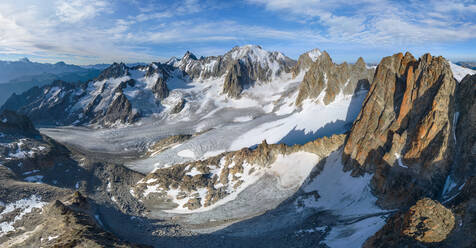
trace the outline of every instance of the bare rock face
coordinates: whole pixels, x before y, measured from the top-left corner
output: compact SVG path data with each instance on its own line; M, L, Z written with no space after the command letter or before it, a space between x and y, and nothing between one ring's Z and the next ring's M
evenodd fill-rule
M162 100L169 96L169 90L166 83L166 79L162 78L164 77L159 77L156 82L152 89L157 100Z
M0 133L4 134L7 133L13 135L30 137L39 136L40 134L35 128L33 124L26 116L18 114L12 111L6 110L0 114Z
M423 198L405 212L397 213L390 217L384 227L367 240L363 246L364 248L405 247L464 247L459 245L463 242L453 243L451 236L454 235L452 231L455 229L456 218L452 211L438 202L428 198Z
M124 94L120 91L115 95L104 116L100 116L100 118L97 122L103 123L104 127L117 122L124 123L132 123L138 119L139 115L135 110L134 111L130 102Z
M430 243L443 241L446 238L453 228L455 224L455 218L452 212L439 203L428 198L421 199L413 206L410 209L404 216L403 229L402 233L407 236L409 236L421 242Z
M8 247L100 247L148 247L129 243L104 230L101 222L94 217L94 209L91 209L87 198L76 192L68 202L57 200L47 206L36 218L38 219L36 227L27 235L21 240L17 239L17 242L8 245Z
M295 77L300 73L305 70L310 68L317 58L322 54L319 49L314 49L310 51L300 55L295 66L292 68L293 76L294 77Z
M247 69L238 61L232 65L225 78L223 88L223 93L226 94L231 97L235 97L235 98L239 96L245 86L245 85L250 84L250 80Z
M118 78L124 76L129 75L129 68L123 63L113 63L112 65L107 68L103 71L101 73L97 78L98 79L95 80L100 81L110 78Z
M456 150L457 154L455 158L457 166L455 169L456 176L463 179L469 175L476 175L476 98L476 75L468 75L458 84L456 94L457 109L455 113L453 122L456 123L455 137L456 141Z
M296 100L296 105L300 105L304 100L310 98L315 99L321 96L324 104L328 104L334 101L336 96L341 93L345 95L352 95L357 90L362 88L367 89L369 88L369 82L371 82L373 78L374 70L367 68L365 63L362 58L359 58L357 62L353 65L345 63L338 65L334 64L328 53L324 51L311 65L310 69L306 73L302 82L300 85L298 96Z
M375 172L372 181L372 185L376 194L382 197L378 202L383 206L390 207L403 206L411 204L423 196L434 197L442 188L452 160L452 154L454 143L452 132L453 127L454 105L453 100L456 82L453 78L452 72L447 61L441 57L433 57L427 53L417 60L409 53L403 54L399 53L392 56L383 58L376 71L374 79L361 111L351 130L345 145L343 159L346 165L345 169L353 169L354 173L369 172Z
M186 101L185 99L181 98L177 104L171 109L171 113L174 114L180 113L183 109L185 107Z
M157 101L160 101L168 97L170 91L169 90L167 85L167 81L171 76L175 69L172 65L166 64L157 63L153 63L150 65L145 67L146 69L146 77L150 77L156 75L157 75L157 79L155 84L153 85L152 90ZM186 56L190 57L190 55Z

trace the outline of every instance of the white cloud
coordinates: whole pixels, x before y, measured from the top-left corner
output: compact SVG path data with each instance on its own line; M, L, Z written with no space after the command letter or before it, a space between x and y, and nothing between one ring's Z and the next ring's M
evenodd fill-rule
M146 61L157 60L153 47L182 47L207 53L213 51L222 51L223 46L212 49L214 43L225 44L267 43L275 49L285 49L308 46L302 50L329 44L335 47L380 47L404 49L410 45L462 41L476 38L476 21L473 16L476 11L476 4L470 2L452 1L410 1L405 4L396 1L374 0L346 1L304 0L246 0L252 5L247 7L263 8L273 13L284 22L289 22L285 29L270 22L257 22L241 21L239 16L229 17L221 14L219 8L230 8L231 3L190 0L176 1L166 5L162 2L153 0L70 0L66 1L48 0L2 0L0 4L0 54L29 54L54 59L59 57L70 58L69 62L86 63L123 61ZM208 18L208 13L213 14L213 18Z
M69 23L75 23L83 20L92 18L104 11L106 11L109 5L106 1L100 0L60 0L56 2L56 15L63 21Z
M355 42L379 46L384 45L393 46L405 44L423 44L429 42L459 41L476 38L476 21L471 13L466 19L464 14L476 12L476 4L464 3L460 1L416 1L404 2L368 0L354 1L350 2L341 0L335 1L309 0L296 1L292 0L248 0L250 3L265 7L268 11L278 11L298 19L306 19L307 24L314 20L326 28L315 32L331 41L342 43ZM456 16L454 12L458 12Z

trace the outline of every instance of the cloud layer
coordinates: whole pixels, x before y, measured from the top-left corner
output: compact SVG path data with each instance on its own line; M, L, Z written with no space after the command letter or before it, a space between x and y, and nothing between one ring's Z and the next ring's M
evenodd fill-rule
M79 64L119 61L151 61L174 55L180 55L184 50L193 49L199 54L210 55L221 53L235 45L250 43L262 44L267 49L280 50L294 57L300 53L315 47L327 49L344 59L353 57L357 51L382 56L390 51L427 49L431 51L442 52L451 57L463 56L476 57L474 45L476 38L476 5L474 1L393 1L373 0L347 1L299 0L248 0L244 2L229 2L209 0L162 1L116 0L43 0L8 0L0 2L0 56L8 58L18 56L32 56L38 60L56 61L62 60ZM461 49L470 49L463 53Z

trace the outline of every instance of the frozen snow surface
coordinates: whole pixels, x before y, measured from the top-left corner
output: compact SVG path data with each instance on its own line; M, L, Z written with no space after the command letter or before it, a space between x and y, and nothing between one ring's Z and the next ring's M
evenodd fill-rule
M321 51L318 49L314 49L312 50L307 53L310 58L314 63L321 54Z
M472 75L476 74L476 71L471 69L460 66L450 62L450 66L453 73L454 78L459 82L467 75L469 74Z
M40 209L48 203L41 201L41 197L35 196L37 195L33 195L28 198L22 199L12 203L5 204L5 208L0 214L0 237L3 236L9 232L15 230L14 224L18 221L22 219L26 214L31 213L35 209ZM16 212L15 217L10 221L3 220L4 217L12 212Z

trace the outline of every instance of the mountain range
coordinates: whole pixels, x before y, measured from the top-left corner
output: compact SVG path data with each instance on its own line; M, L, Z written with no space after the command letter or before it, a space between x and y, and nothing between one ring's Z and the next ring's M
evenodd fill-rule
M8 247L55 247L72 246L95 247L446 247L471 247L475 245L476 186L476 71L453 64L441 56L424 55L418 58L409 53L399 53L383 58L377 66L368 66L361 57L354 63L335 64L327 52L315 49L302 54L296 61L279 52L268 52L255 44L233 48L221 56L199 57L188 51L182 58L172 58L165 62L131 65L115 63L104 69L92 80L77 83L59 80L10 96L0 110L0 243Z

